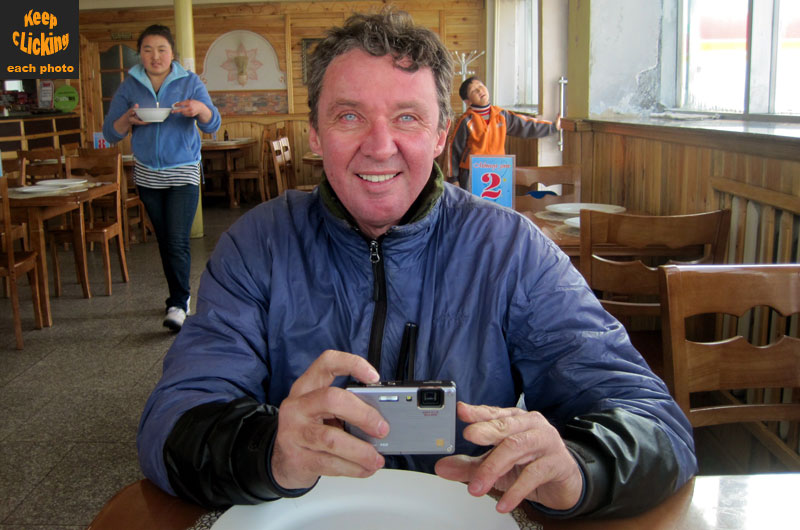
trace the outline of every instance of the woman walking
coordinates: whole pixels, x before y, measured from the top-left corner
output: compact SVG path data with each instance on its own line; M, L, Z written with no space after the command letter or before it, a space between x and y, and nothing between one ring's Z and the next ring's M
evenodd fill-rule
M212 133L219 129L221 121L220 114L212 102L205 86L196 74L186 70L174 58L174 40L168 27L152 24L139 35L138 46L141 64L134 66L115 94L104 122L103 135L108 142L117 143L130 133L135 163L133 176L139 194L155 230L169 291L163 325L174 331L179 331L189 311L190 289L189 281L191 260L189 237L198 202L201 173L201 142L195 123L203 132ZM135 110L140 107L172 107L170 115L164 121L148 123L138 117Z

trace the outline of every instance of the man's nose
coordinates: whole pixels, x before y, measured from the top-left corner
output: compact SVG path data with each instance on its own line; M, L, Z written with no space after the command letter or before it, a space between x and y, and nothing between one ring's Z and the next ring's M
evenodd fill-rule
M377 120L368 130L361 144L361 151L366 155L376 159L387 159L396 153L397 149L393 132L389 124L384 120Z

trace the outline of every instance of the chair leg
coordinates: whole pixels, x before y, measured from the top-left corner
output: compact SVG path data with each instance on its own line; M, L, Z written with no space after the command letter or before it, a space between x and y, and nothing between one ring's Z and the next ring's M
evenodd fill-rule
M110 265L110 258L109 239L105 237L102 242L102 255L105 274L106 291L106 295L109 296L112 294L112 283Z
M28 273L28 278L32 296L34 307L34 311L35 329L43 329L43 317L40 304L40 296L38 282L38 278L39 274L38 267L34 266Z
M118 252L121 270L123 281L128 284L129 281L129 274L127 265L125 249L122 243L121 237L119 234L117 237L118 248Z
M256 178L257 182L257 186L259 191L261 202L265 202L266 200L266 196L264 183L264 179L260 176Z
M130 249L130 235L129 214L128 209L123 203L122 212L122 218L123 216L122 225L122 229L124 233L125 249L128 250Z
M52 266L53 272L54 294L56 297L60 297L62 293L61 274L58 256L57 244L55 237L52 237L50 242Z
M21 318L19 300L18 286L16 280L12 279L10 282L10 295L12 307L12 312L16 344L16 349L22 350L24 345L22 333Z
M228 175L228 184L229 206L231 208L236 208L238 205L236 201L234 188L235 188L233 175Z

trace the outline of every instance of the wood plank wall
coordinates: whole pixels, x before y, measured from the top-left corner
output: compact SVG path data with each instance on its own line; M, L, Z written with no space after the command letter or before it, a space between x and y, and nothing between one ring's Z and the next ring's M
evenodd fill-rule
M772 136L622 123L583 121L565 122L565 163L580 164L582 172L582 201L620 204L632 210L655 215L687 214L723 208L731 209L732 216L726 261L730 263L800 263L800 140ZM766 445L774 450L775 457L743 442L734 430L724 429L721 439L738 440L727 445L748 454L736 456L750 458L750 451L755 455L746 471L797 470L800 460L800 424L786 422L779 424L773 422L750 430ZM795 337L800 336L800 314L784 320L768 308L758 308L734 322L727 316L722 328L743 335L754 344L765 344L784 334ZM745 398L751 402L768 403L800 399L800 388L751 390Z
M218 38L231 30L250 30L262 36L274 47L279 63L279 68L287 74L289 107L287 115L249 115L248 119L270 123L278 119L297 119L308 114L307 90L302 81L301 40L305 38L321 38L329 27L342 24L352 12L379 11L386 3L379 1L334 1L310 2L280 2L213 5L197 5L193 7L193 20L195 37L195 62L200 75L209 46ZM417 23L425 26L439 34L448 49L457 52L485 49L485 0L447 0L440 2L413 0L401 0L391 3L397 8L409 12ZM100 53L117 44L124 44L135 49L139 33L150 24L163 24L174 30L173 8L142 8L80 11L80 29L81 37L98 46ZM308 149L307 133L295 126L294 131L299 131L292 140L295 152L300 156ZM453 83L452 107L456 116L461 113L461 102L456 91L461 81L458 77ZM485 56L469 66L479 76L485 79ZM300 164L298 182L305 183L311 172ZM223 115L223 129L229 121L234 120L235 115ZM130 38L119 40L112 39L112 34L117 36L129 34ZM534 155L536 146L532 141ZM238 129L233 123L231 129Z

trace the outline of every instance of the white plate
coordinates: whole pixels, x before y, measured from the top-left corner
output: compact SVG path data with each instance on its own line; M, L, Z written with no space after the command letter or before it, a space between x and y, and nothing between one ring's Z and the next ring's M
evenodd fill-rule
M610 213L621 213L627 211L624 207L616 205L593 203L557 203L557 204L546 205L546 209L556 213L574 215L579 215L580 210L583 209L599 211Z
M576 228L580 228L580 217L572 217L564 220L564 224L568 226Z
M23 193L50 193L57 190L56 188L50 187L28 186L24 186L22 187L11 188L14 192Z
M37 181L35 185L37 186L54 187L68 187L86 183L88 179L74 178L64 178L60 179L49 179Z
M495 530L518 530L518 525L510 514L500 514L495 510L496 500L488 496L472 497L464 484L445 480L434 475L407 471L385 469L366 479L339 477L323 477L311 492L301 497L293 499L286 498L251 506L237 505L226 511L212 526L212 530L305 530L314 529L337 530L374 529L385 530L415 530L424 528L461 530L468 529Z

